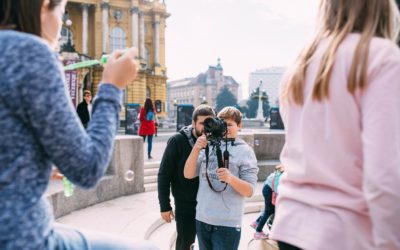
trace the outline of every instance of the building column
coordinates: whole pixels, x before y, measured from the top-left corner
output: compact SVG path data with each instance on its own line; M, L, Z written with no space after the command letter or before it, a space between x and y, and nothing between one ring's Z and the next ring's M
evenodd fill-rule
M108 17L108 13L110 5L106 2L104 2L101 4L102 14L102 50L103 54L107 54L108 50L107 51L108 45L109 30Z
M88 54L88 16L89 4L83 4L81 5L82 7L82 53L86 55Z
M158 67L159 65L160 67L160 21L155 21L154 24L154 66Z
M142 61L145 57L145 29L144 14L141 10L139 13L139 29L140 29L139 33L140 45L139 44L140 59L142 59Z
M138 18L139 8L137 7L133 7L130 9L131 17L131 24L132 46L138 48L139 44L139 16Z

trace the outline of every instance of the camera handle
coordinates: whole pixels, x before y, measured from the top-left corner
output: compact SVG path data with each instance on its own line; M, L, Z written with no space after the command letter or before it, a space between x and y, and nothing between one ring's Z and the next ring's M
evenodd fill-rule
M225 168L226 166L225 167L226 162L223 162L222 157L222 152L220 147L217 143L216 148L216 153L218 164L218 168ZM224 160L225 158L225 154L226 150L224 153ZM226 183L223 181L221 181L221 183Z
M226 167L224 165L224 163L222 159L222 152L219 145L216 145L216 153L218 164L218 168Z
M220 182L225 183L225 187L221 190L216 190L211 183L208 173L209 152L209 146L207 145L205 149L206 159L206 178L209 186L213 191L218 193L226 190L228 184L222 181ZM218 164L218 167L222 166L223 168L222 155L221 150L219 145L217 143L216 148L216 152ZM225 165L228 167L229 167L229 165ZM228 152L228 156L229 158L229 154ZM225 156L225 151L224 154Z
M223 155L224 157L224 167L229 169L229 152L226 150L225 150Z

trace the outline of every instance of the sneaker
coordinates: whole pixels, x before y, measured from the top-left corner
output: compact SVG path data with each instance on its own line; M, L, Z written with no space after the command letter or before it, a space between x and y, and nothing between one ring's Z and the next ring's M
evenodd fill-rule
M148 159L153 159L153 157L152 156L148 156Z
M250 226L255 229L256 229L258 225L257 221L255 221L251 223Z
M254 235L254 239L258 240L261 239L268 239L269 237L269 235L264 233L265 232L255 232Z

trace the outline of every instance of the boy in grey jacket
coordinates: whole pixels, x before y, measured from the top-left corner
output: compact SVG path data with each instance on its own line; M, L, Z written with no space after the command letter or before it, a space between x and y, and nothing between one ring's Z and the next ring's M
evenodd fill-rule
M218 113L218 117L224 119L227 124L227 137L233 141L226 141L222 140L221 145L222 150L228 149L229 155L229 168L218 168L218 164L215 147L210 146L208 164L206 164L206 154L204 149L208 143L205 134L198 138L186 162L184 170L185 178L191 179L199 176L200 183L197 196L196 219L196 232L200 249L238 249L241 233L241 225L244 208L244 197L250 197L253 193L257 179L257 171L258 173L257 161L253 150L241 139L237 138L238 131L242 126L242 115L240 111L233 107L226 107Z

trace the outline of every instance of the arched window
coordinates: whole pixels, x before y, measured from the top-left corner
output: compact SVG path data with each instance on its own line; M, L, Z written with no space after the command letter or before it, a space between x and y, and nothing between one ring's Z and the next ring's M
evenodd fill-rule
M112 52L117 49L125 49L126 47L126 37L125 33L123 29L119 27L115 27L111 30L110 37L110 52Z

